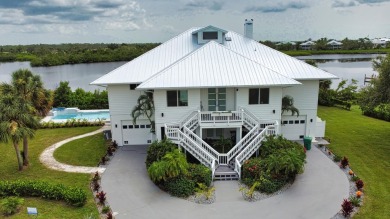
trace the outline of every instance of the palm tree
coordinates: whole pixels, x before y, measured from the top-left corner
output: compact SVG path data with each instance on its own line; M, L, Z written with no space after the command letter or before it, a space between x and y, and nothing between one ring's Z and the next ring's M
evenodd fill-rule
M291 111L293 117L293 114L294 116L296 112L297 116L299 116L299 111L294 105L294 101L293 97L292 97L288 95L287 95L282 98L282 115L286 110L286 112Z
M154 109L153 92L151 91L146 91L144 94L140 95L137 101L137 104L133 109L131 113L133 119L133 123L136 124L138 118L142 116L144 116L148 119L151 124L151 132L154 133L155 131L155 123L153 119L155 108Z
M27 69L21 69L12 73L12 79L11 84L2 83L1 88L3 95L10 95L19 98L19 101L22 101L22 104L31 106L33 107L26 108L26 112L31 114L32 118L35 115L45 115L50 107L49 105L43 106L45 104L50 104L50 93L43 88L43 84L41 80L39 75L33 75L32 72ZM33 137L33 135L24 135L23 138L23 165L27 166L29 165L28 146L28 137ZM26 124L30 129L35 130L39 127L39 122L35 119L28 124Z
M29 127L33 124L34 126L37 122L34 116L33 117L29 111L32 107L23 102L22 98L8 94L3 94L0 99L0 142L7 142L10 140L12 141L17 157L19 170L23 170L23 162L19 148L19 144L24 138L33 137L34 135L34 130Z

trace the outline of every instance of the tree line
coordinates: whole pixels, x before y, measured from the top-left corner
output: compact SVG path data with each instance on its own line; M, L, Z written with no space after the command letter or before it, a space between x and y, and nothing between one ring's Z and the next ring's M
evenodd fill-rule
M380 48L375 48L374 45L369 38L365 38L353 39L345 38L339 42L343 43L341 44L341 50L363 50L378 49ZM300 45L301 44L306 41L298 41L293 43L289 42L285 43L281 42L275 42L267 40L265 41L261 41L259 42L270 47L281 51L286 51L301 50ZM325 37L314 41L316 45L313 45L313 50L320 51L329 50L329 46L326 44L331 41L331 40ZM386 48L390 48L390 43L388 43L386 47Z
M130 61L135 58L152 49L159 45L159 43L129 44L126 44L67 44L51 45L47 44L31 45L12 45L0 46L0 62L26 61L30 61L31 66L51 66L67 64L92 63L101 62Z

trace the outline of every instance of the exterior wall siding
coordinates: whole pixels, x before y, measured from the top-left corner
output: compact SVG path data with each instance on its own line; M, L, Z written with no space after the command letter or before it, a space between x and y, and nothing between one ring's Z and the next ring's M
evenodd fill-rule
M307 117L305 136L315 137L316 129L316 121L318 104L319 80L311 80L309 81L299 81L303 84L298 86L285 88L283 90L283 96L288 95L292 96L294 99L294 106L298 108L300 115L306 115ZM283 115L290 115L290 113L286 113Z
M188 106L168 107L167 104L167 94L166 90L155 90L154 93L155 112L156 134L157 139L161 139L161 127L164 127L164 124L167 123L178 122L186 117L192 112L200 109L200 89L188 89ZM164 114L164 116L161 115Z
M237 107L244 107L256 116L261 120L278 120L280 123L281 115L281 108L282 88L280 87L271 87L270 89L269 104L249 104L249 88L239 88L237 92L236 90L236 95ZM273 113L273 110L275 110L275 113Z
M130 90L129 85L109 85L107 87L110 113L111 125L112 138L121 146L123 145L122 131L122 127L121 125L123 120L132 120L131 115L131 111L136 104L138 98L142 93L142 91Z

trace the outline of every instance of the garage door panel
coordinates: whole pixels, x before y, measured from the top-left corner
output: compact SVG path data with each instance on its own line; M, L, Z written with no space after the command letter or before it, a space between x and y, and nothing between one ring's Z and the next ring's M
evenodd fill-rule
M137 121L137 123L135 126L132 121L122 121L122 127L121 125L123 140L123 145L135 145L150 144L151 142L151 135L150 130L151 126L148 121L141 121Z
M290 140L298 140L303 138L305 134L306 126L306 116L284 116L283 115L282 120L281 130L284 137Z

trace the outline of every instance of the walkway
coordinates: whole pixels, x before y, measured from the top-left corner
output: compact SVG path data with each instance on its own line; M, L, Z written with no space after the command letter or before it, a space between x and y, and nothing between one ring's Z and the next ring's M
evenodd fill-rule
M93 132L88 133L70 138L64 140L52 145L44 150L40 156L40 162L44 164L47 167L51 169L68 172L81 173L94 173L97 171L101 173L103 173L104 172L106 168L98 167L94 167L74 166L70 165L61 163L56 160L55 159L53 155L54 151L58 148L67 143L74 140L94 135L110 128L109 126L103 126L103 127Z
M249 218L307 218L332 218L340 209L343 198L348 198L349 190L349 183L347 178L340 168L315 147L307 152L307 160L304 173L298 176L294 184L287 190L281 194L253 203L247 202L243 200L236 181L218 181L214 183L216 188L216 202L210 205L196 204L188 201L173 197L157 188L150 180L147 175L145 166L146 146L127 146L119 149L102 176L102 188L107 194L109 205L117 213L116 218L162 219L167 218L212 219Z

